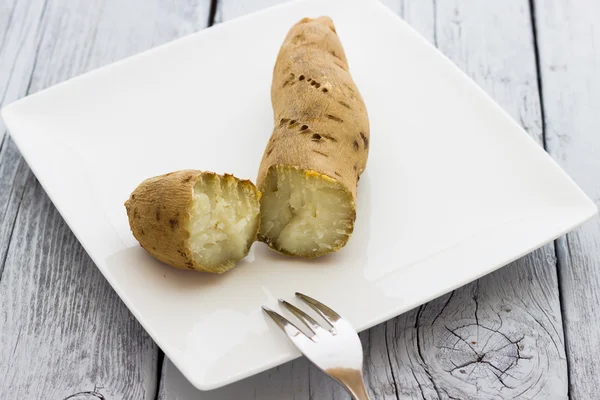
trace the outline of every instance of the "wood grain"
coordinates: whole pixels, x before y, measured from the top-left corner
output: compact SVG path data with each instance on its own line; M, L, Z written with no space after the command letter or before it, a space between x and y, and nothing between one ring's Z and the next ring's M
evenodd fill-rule
M0 7L0 27L4 27L0 32L0 107L24 96L27 92L34 63L37 45L42 34L39 22L45 9L45 2L41 0L15 0L11 2L1 2ZM16 215L23 193L24 185L27 178L28 170L14 144L6 133L6 129L0 119L0 276L1 278L8 247L11 239Z
M37 182L10 139L5 134L5 128L0 126L1 143L0 156L0 357L0 398L29 398L74 399L95 398L118 399L154 399L157 391L160 354L157 347L130 314L87 256ZM5 104L73 76L202 28L206 26L210 2L145 0L91 2L84 0L16 0L0 3L0 97Z
M500 399L567 398L567 370L554 245L548 245L492 274L361 334L365 355L365 373L370 396L374 399ZM397 12L456 63L521 124L538 143L543 144L542 120L530 10L528 0L512 0L498 3L461 0L443 2L415 0L385 0L386 5ZM235 399L350 399L341 387L304 359L299 359L227 387L209 392L197 392L166 359L160 398L215 400ZM272 5L274 0L246 2L223 0L219 2L216 21L223 21Z
M424 398L428 399L565 398L567 394L567 374L555 258L553 245L548 245L494 273L387 323L386 338L390 347L391 370L398 388L398 398ZM431 41L486 91L542 145L543 134L530 9L527 1L514 0L498 3L458 0L432 3L416 1L403 1L400 7L408 21Z
M600 13L600 3L593 0L583 0L574 2L552 1L535 1L535 11L545 122L545 135L548 151L592 199L600 207L600 121L597 116L600 105L600 31L597 18ZM597 380L600 374L600 319L594 313L600 309L600 220L596 217L590 222L558 241L557 250L569 371L570 399L590 399L598 397Z

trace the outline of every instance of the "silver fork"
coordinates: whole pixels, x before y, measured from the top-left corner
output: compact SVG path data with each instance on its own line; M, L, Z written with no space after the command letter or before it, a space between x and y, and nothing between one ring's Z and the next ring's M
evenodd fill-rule
M317 312L322 318L330 324L330 328L324 328L314 319L303 311L284 300L279 300L282 305L305 325L311 333L308 337L298 327L276 312L264 306L262 308L277 324L300 351L313 363L330 376L342 384L355 400L369 400L365 387L362 371L363 356L361 343L357 333L349 323L329 307L310 297L300 293L295 295Z

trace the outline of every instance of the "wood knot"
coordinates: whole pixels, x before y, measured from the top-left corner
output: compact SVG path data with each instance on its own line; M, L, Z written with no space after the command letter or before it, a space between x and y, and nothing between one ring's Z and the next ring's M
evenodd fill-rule
M511 387L518 386L518 378L512 375L512 371L520 370L521 365L530 361L531 357L522 354L519 345L524 337L514 337L499 330L497 326L488 326L481 321L463 321L463 323L454 327L445 326L436 344L442 357L440 363L444 370L451 375L473 385L481 385L483 381L487 385L495 385L501 387Z
M479 292L478 285L474 283L419 308L415 320L413 333L408 333L407 340L412 337L415 342L413 353L408 355L422 365L416 369L416 381L424 393L437 388L447 395L441 398L480 399L515 398L550 398L552 394L566 390L566 383L561 374L560 366L564 364L564 347L559 342L561 337L555 337L556 329L536 304L522 305L510 302L486 288L486 292ZM422 367L428 373L419 378L418 371ZM417 398L421 391L415 390Z

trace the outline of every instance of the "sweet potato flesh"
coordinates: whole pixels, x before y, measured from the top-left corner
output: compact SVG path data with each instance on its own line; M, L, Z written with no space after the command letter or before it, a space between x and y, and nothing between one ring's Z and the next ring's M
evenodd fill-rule
M269 171L266 188L261 203L261 217L260 238L281 253L306 257L316 257L343 247L352 231L355 216L352 195L337 181L321 174L292 167L279 166Z
M188 245L196 262L206 266L227 266L244 257L253 241L259 219L259 208L258 199L245 193L246 188L239 184L232 178L222 178L214 176L200 178L194 187L193 199L189 209L190 215L188 230L190 234Z

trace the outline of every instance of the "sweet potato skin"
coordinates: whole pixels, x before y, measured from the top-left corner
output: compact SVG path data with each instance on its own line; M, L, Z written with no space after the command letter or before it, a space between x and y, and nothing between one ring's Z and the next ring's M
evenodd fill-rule
M229 174L222 176L214 173L195 170L182 170L150 178L143 181L131 194L125 205L132 233L142 247L158 260L177 268L217 273L222 273L235 266L235 261L227 262L217 266L208 266L202 265L195 260L188 245L190 234L187 228L190 218L189 208L193 199L194 186L200 177L211 175L224 179L238 179ZM249 181L238 180L249 194L261 197L254 185ZM255 239L258 231L257 225Z
M332 21L328 16L314 19L304 18L292 27L284 41L278 55L273 74L271 96L274 115L274 129L265 149L258 174L257 187L264 193L269 174L274 173L280 168L293 167L304 171L310 176L333 180L340 184L341 189L350 193L349 199L355 217L356 192L358 180L366 167L370 142L370 128L365 104L350 74L346 56ZM321 252L310 254L297 254L281 248L261 232L259 239L281 254L315 257L325 254ZM333 246L331 251L335 251L344 246L345 242ZM348 230L348 237L353 232L354 216Z
M350 190L355 200L357 183L360 175L365 169L369 151L370 133L368 117L364 102L349 72L346 56L331 19L326 16L313 19L304 18L291 28L279 52L274 70L271 93L275 127L265 150L258 174L257 185L260 191L270 167L276 165L291 165L326 175L340 182Z

